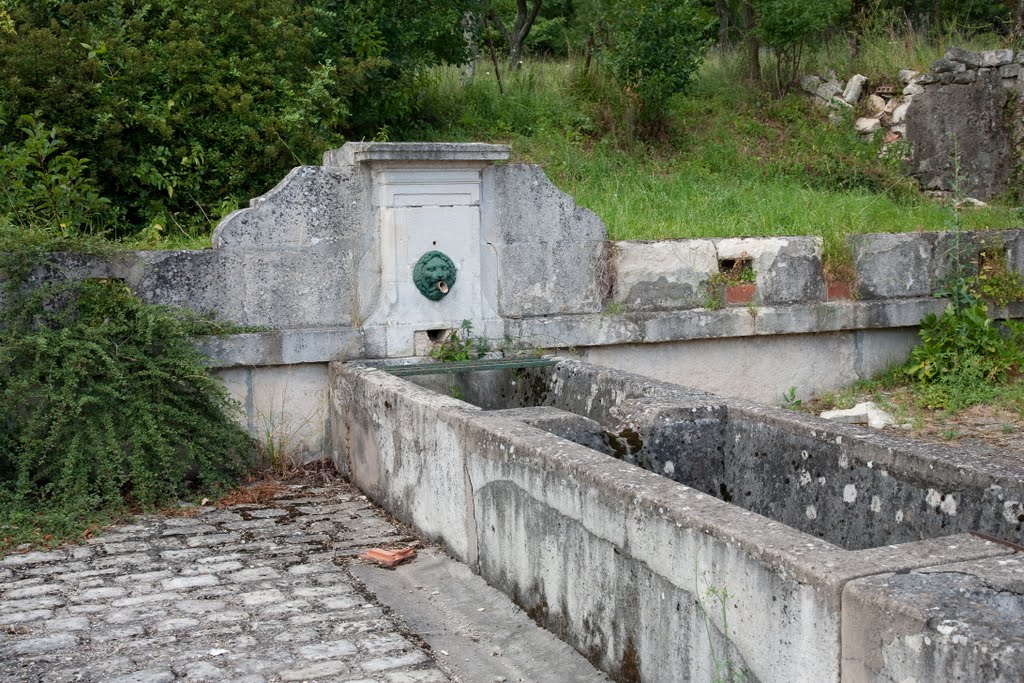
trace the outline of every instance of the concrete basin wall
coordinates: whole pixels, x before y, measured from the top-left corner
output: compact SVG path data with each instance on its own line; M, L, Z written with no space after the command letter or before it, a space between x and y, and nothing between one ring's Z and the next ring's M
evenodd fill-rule
M454 393L473 405L511 417L640 467L851 550L977 531L981 531L1018 544L1024 543L1024 470L1015 455L988 449L929 445L764 405L730 399L568 360L554 367L477 373L417 376L416 383L442 393Z
M920 568L1012 554L1009 548L963 534L853 552L618 459L571 442L500 412L490 412L366 366L335 363L331 369L332 456L337 467L375 500L446 548L618 681L713 681L729 666L749 672L751 681L796 681L870 680L876 670L875 642L865 637L859 654L844 655L843 622L843 588L855 578L896 575ZM574 403L585 418L612 416L618 402L642 399L690 401L700 394L612 371L566 362L552 374L542 401ZM539 397L540 382L530 392Z

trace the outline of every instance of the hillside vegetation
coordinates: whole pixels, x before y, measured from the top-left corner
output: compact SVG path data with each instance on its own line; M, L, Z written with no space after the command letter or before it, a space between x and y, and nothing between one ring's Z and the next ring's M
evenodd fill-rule
M922 195L905 176L897 153L880 159L878 141L866 144L846 125L833 125L792 86L801 73L835 70L842 79L860 71L875 85L893 82L900 67L925 68L952 44L981 49L1015 44L1024 20L999 3L877 0L706 0L529 0L540 8L531 32L518 44L513 34L517 2L449 0L394 3L347 0L205 1L72 0L48 3L13 1L0 3L0 243L8 246L95 235L136 247L208 246L211 230L225 214L270 189L293 165L318 163L321 153L348 140L479 140L511 143L515 159L540 163L555 182L604 219L614 239L820 233L830 245L849 232L943 229L950 223L949 210ZM963 216L965 226L999 228L1024 223L1015 208L999 203ZM472 77L462 65L472 52L478 60Z
M750 235L823 235L829 240L851 233L950 229L951 209L923 195L905 173L898 155L880 158L880 139L865 143L852 128L852 120L837 126L802 93L777 98L747 84L742 75L742 60L735 54L711 53L699 71L689 94L673 99L660 137L649 141L631 138L620 128L622 99L601 71L584 76L578 63L568 61L527 63L521 71L503 74L505 94L500 94L490 65L480 64L472 81L464 84L456 67L432 68L423 106L429 123L401 131L406 139L475 140L510 143L515 159L541 164L554 182L604 219L613 240ZM843 78L860 71L874 84L894 83L898 68L926 68L943 50L877 37L878 43L866 46L862 63L851 65L823 50L809 65L809 70L837 69ZM1020 209L996 201L990 208L963 212L960 219L969 228L1003 228L1024 225ZM995 41L962 40L980 49Z

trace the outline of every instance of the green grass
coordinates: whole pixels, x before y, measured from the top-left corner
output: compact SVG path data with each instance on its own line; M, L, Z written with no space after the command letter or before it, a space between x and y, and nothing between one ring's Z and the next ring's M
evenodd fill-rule
M788 235L821 235L829 252L838 250L846 234L951 229L951 210L921 194L896 158L878 159L879 143L865 144L848 125L835 126L800 93L777 100L745 82L739 55L709 52L688 96L675 98L664 134L657 141L637 142L622 127L624 101L606 72L583 77L576 61L528 62L515 73L500 63L506 93L500 95L492 64L481 60L471 81L465 84L458 67L437 67L427 72L420 97L424 113L418 124L389 133L390 139L499 142L512 145L514 160L540 164L553 182L603 219L613 240ZM895 83L899 68L925 69L952 44L978 50L1001 47L1000 38L990 34L974 35L953 27L941 41L903 29L898 21L882 16L869 28L856 60L851 59L844 36L808 56L803 71L823 73L832 67L843 77L863 72L872 84ZM961 214L961 228L998 229L1024 226L1024 211L995 201L990 207ZM209 236L194 237L170 227L162 236L139 236L118 246L132 249L209 248Z
M954 376L931 385L919 383L906 374L902 364L890 368L871 379L860 380L836 392L826 392L800 407L812 413L833 409L848 409L860 402L870 400L893 412L899 422L916 419L927 413L943 418L951 418L974 406L983 405L1015 415L1024 421L1024 376L1019 375L1001 383L973 381ZM942 407L935 407L936 398L941 398Z
M114 523L124 516L120 511L104 508L98 509L94 501L84 499L51 506L28 505L5 491L0 490L0 559L12 550L23 546L32 547L51 547L82 539L104 527Z
M777 100L744 83L737 57L711 53L687 96L675 99L662 139L640 143L627 137L617 122L623 104L604 74L584 78L575 62L529 63L518 73L504 73L505 95L500 94L490 64L480 63L473 81L463 84L457 69L445 66L429 72L424 103L427 117L420 125L400 133L403 139L503 142L512 145L514 160L539 163L555 184L602 217L613 240L784 235L822 235L828 244L838 244L846 234L951 229L952 210L922 195L905 173L895 153L879 159L879 142L863 143L848 125L831 125L825 113L797 94ZM944 49L915 41L906 49L885 45L884 35L861 48L870 70L894 63L921 67ZM960 227L1000 229L1024 225L1022 210L994 202L991 207L962 213ZM901 62L908 50L919 57ZM815 68L827 55L814 57Z

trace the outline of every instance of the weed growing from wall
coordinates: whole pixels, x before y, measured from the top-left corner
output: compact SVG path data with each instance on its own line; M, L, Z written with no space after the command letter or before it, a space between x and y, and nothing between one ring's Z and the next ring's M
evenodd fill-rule
M728 619L728 603L736 597L728 592L728 588L706 583L702 590L700 577L695 566L694 585L694 595L699 614L702 618L709 645L709 657L712 668L712 683L747 683L751 677L748 669L734 661L732 650L733 648ZM717 612L721 620L720 630L722 642L722 651L715 650L715 626L711 615Z
M197 493L221 490L248 468L252 442L236 421L238 406L206 368L205 359L193 346L191 336L221 331L221 327L183 310L143 304L120 282L103 280L45 285L28 291L10 277L21 254L5 254L0 269L6 277L5 306L0 322L0 550L26 541L75 535L93 521L131 509L149 509Z
M921 344L913 349L904 372L920 384L922 397L928 407L956 411L990 399L996 390L995 385L1003 384L1024 368L1024 323L1014 321L996 322L990 316L985 297L1000 305L1019 296L1021 288L1019 274L1009 272L1001 247L990 247L980 252L980 269L975 270L966 257L961 231L960 211L955 207L963 198L960 189L960 159L954 139L953 206L951 220L953 239L949 254L943 255L951 262L951 274L945 286L935 294L950 301L940 317L930 313L921 322Z

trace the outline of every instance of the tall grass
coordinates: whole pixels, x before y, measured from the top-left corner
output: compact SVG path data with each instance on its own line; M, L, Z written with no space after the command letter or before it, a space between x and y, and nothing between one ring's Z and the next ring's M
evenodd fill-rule
M851 56L846 36L837 36L827 42L824 47L808 55L805 71L821 73L834 68L839 75L863 74L875 83L894 83L899 69L911 69L923 72L952 46L975 50L989 50L1005 47L1006 38L987 32L979 32L973 27L947 22L942 35L916 30L908 23L904 14L897 11L876 11L871 14L856 56Z
M739 55L710 52L688 95L674 99L665 138L652 143L629 139L617 123L623 101L605 73L583 76L578 62L528 62L520 72L504 73L505 95L501 95L489 64L480 64L472 81L463 84L459 70L447 66L430 71L423 100L425 117L418 127L402 132L405 139L474 140L510 143L515 160L540 163L555 183L604 219L612 239L781 235L822 235L829 245L839 245L844 234L948 229L951 211L921 194L902 169L897 152L880 159L880 142L864 143L853 131L850 121L837 126L828 122L827 112L812 105L800 94L776 100L744 81ZM922 67L942 54L946 45L933 45L924 37L872 29L862 43L855 70L895 77L898 68ZM1024 224L1020 210L1007 205L966 212L962 220L970 228L1006 228ZM812 55L811 65L833 64L844 77L853 71L853 63L829 55L850 59L844 43ZM970 47L991 47L984 37L963 42Z

